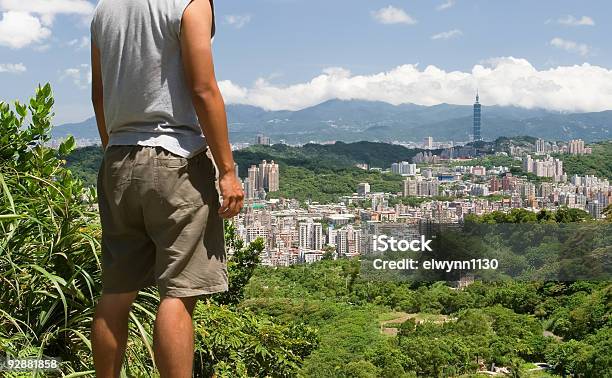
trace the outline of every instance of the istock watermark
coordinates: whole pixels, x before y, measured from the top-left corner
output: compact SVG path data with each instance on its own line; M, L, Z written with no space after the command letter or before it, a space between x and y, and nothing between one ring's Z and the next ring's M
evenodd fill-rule
M612 224L600 222L523 224L506 223L492 224L467 222L463 224L447 224L427 223L409 224L383 223L372 225L361 258L361 276L371 280L397 280L418 282L459 281L468 275L474 279L491 282L513 279L523 281L561 281L572 282L577 280L608 281L612 280Z
M386 235L373 235L372 250L376 252L398 251L403 252L411 251L416 252L431 252L433 251L430 245L433 240L431 239L426 239L425 235L421 235L421 239L414 239L410 240L404 239L395 239L394 237L390 237Z

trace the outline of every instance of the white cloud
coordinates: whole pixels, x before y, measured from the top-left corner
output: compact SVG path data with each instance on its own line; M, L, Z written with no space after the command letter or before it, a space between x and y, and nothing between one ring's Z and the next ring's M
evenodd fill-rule
M90 2L86 0L5 0L0 0L0 9L7 11L18 11L31 13L39 15L44 25L49 27L53 22L55 16L59 14L74 14L84 16L88 16L92 14L95 6Z
M1 17L0 26L0 45L8 46L17 49L25 47L32 44L37 44L50 37L51 33L51 27L57 14L72 14L81 16L84 20L90 17L95 7L89 0L0 0L0 13Z
M226 15L224 19L226 24L230 25L238 29L242 28L250 22L252 18L252 16L247 14L248 15Z
M397 24L402 23L411 25L417 23L417 20L407 13L402 9L394 7L390 5L387 7L383 8L371 13L374 19L383 24Z
M576 18L576 17L572 15L568 15L559 19L558 18L557 23L568 26L594 26L595 24L594 20L591 17L587 16L583 16L580 18Z
M5 64L0 63L0 73L6 73L17 74L22 73L27 71L27 69L24 64L20 63L13 64L9 63L3 63Z
M60 77L60 80L69 79L78 87L81 89L88 89L92 82L92 77L91 68L89 64L81 64L80 66L72 68L65 69Z
M86 36L82 36L81 38L71 40L66 43L67 46L73 47L78 50L89 49L90 45L90 37Z
M446 71L431 65L421 69L415 64L406 64L385 72L369 75L352 75L350 71L340 68L330 68L308 82L287 86L276 86L263 79L258 79L251 88L239 86L229 81L220 81L220 87L227 102L255 105L271 110L298 110L331 99L356 99L388 102L392 104L409 103L432 105L443 103L460 104L472 104L475 91L479 89L482 102L486 105L518 106L528 108L538 107L557 111L600 111L610 109L612 105L612 70L588 64L565 66L539 70L532 66L527 60L510 57L503 57L489 60L482 64L475 65L470 72Z
M0 21L0 45L9 47L15 49L21 48L33 43L37 43L43 41L51 35L51 31L42 25L39 19L25 12L16 11L3 12Z
M462 31L458 29L455 29L439 33L431 36L431 39L436 40L441 39L445 40L450 39L454 37L458 37L462 35L463 35Z
M579 55L583 56L587 56L591 51L590 46L580 43L575 42L570 40L567 40L557 37L550 40L550 45L557 48L562 49L569 52L581 54Z
M447 0L447 1L441 4L436 7L436 10L440 11L448 9L454 6L455 4L455 0Z

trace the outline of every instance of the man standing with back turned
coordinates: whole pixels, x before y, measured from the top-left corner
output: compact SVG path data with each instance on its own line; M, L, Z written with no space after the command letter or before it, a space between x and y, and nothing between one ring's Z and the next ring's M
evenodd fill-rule
M129 311L139 290L156 284L161 298L154 329L154 348L156 364L162 377L182 378L192 376L194 345L192 313L199 296L228 290L223 224L223 219L235 216L243 206L243 193L235 172L229 141L223 100L217 85L212 62L211 41L215 30L212 0L100 0L92 22L92 100L105 153L98 175L98 199L102 231L102 268L103 292L95 313L92 328L92 343L96 376L102 378L119 376L127 342ZM208 148L216 164L207 156Z

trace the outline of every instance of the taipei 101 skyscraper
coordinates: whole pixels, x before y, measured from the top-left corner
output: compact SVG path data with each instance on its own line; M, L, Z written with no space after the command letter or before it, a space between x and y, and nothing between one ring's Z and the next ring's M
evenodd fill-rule
M481 133L481 105L479 102L479 98L478 91L476 95L476 100L473 106L474 111L473 112L473 139L474 141L478 141L482 140Z

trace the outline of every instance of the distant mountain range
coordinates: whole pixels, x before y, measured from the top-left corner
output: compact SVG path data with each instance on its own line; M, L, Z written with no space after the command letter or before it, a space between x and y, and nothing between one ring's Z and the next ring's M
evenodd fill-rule
M397 106L382 102L351 100L330 100L314 106L296 111L269 111L249 105L227 105L227 113L232 142L253 142L256 135L261 133L271 137L273 143L283 139L288 143L321 142L335 140L348 142L364 140L375 141L419 141L430 135L436 140L469 141L472 122L472 106L443 104L432 106L405 104ZM515 107L483 106L482 117L482 134L485 139L492 140L498 137L526 135L552 140L566 140L581 138L589 142L612 139L612 111L588 113L563 113L537 109L527 109ZM71 134L78 138L99 138L95 121L92 117L84 122L58 126L53 129L53 136L57 138Z

